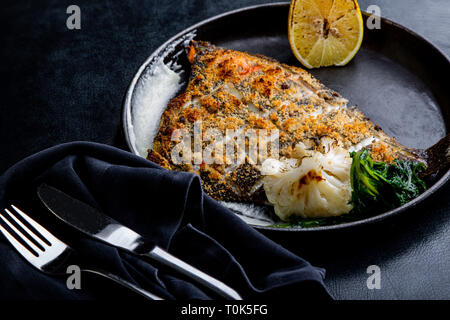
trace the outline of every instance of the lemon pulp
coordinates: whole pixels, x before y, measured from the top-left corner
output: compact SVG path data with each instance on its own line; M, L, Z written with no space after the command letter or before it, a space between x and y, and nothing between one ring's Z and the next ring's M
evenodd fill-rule
M347 64L355 55L359 49L363 38L363 22L360 9L356 0L292 0L290 7L289 18L289 41L293 52L297 59L305 66L309 68L315 68L323 66L330 66L334 65L341 66Z

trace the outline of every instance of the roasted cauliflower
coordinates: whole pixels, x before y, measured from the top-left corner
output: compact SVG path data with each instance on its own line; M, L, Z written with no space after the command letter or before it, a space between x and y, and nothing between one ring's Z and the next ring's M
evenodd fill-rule
M269 202L274 205L275 212L282 220L287 221L293 215L305 218L311 218L337 216L347 213L352 209L351 199L352 193L350 178L350 171L352 160L347 150L333 144L331 140L322 140L320 151L310 150L302 143L296 145L292 158L282 159L267 159L262 163L263 186Z

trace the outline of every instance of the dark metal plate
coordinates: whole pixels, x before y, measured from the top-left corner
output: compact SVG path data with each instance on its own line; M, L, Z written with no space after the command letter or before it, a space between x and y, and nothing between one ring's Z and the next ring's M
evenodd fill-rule
M397 138L401 143L409 147L426 149L448 133L450 126L450 102L447 76L450 74L450 60L428 41L410 30L386 19L382 19L381 29L370 30L366 28L361 49L352 61L344 67L334 67L308 70L327 86L337 91L350 101L350 105L357 105L361 111L384 129L386 133ZM183 49L183 44L178 42L185 36L195 32L195 39L208 41L216 45L232 49L262 54L287 64L301 66L291 52L287 36L287 24L289 3L276 3L245 8L226 13L201 22L181 32L169 40L156 50L139 69L127 92L123 113L123 121L125 137L132 152L138 154L130 141L130 113L135 88L143 73L151 69L154 63L162 59L166 63L175 61L185 70L184 75L186 81L190 71L190 66L184 54L179 54ZM428 197L449 180L450 170L440 174L433 185L424 193L412 201L398 208L366 219L342 224L312 228L278 228L254 226L261 229L284 231L300 231L305 232L342 229L379 221L404 211ZM368 17L364 13L364 21Z

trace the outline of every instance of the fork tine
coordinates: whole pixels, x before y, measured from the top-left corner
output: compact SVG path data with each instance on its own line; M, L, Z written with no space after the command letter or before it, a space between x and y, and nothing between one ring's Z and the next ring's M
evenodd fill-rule
M29 232L28 236L34 235L36 238L36 232L32 231L27 227L12 213L7 209L5 209L10 218L5 217L3 212L0 210L0 219L4 221L13 232L9 232L1 222L0 225L0 231L10 243L28 262L41 271L48 274L64 274L68 265L68 258L74 251L63 242L55 237L48 231L28 216L23 211L12 205L12 208L25 220L36 229L42 237L41 241L45 238L51 242L51 246L45 247L49 250L42 251L33 244L30 239L23 234L9 219L13 219L25 233ZM97 269L82 270L100 275L152 300L159 300L162 299L145 290L113 274ZM18 240L25 241L26 246Z
M0 230L3 234L10 242L26 259L30 261L37 258L41 249L38 248L13 225L0 213L0 217L23 241L27 243L30 247L36 254L32 252L18 241L16 239L13 235L9 232L0 224Z
M12 208L25 220L39 232L50 244L58 243L62 242L61 241L39 224L14 205L11 205Z
M44 249L49 245L44 242L44 241L40 239L38 235L35 234L26 226L13 214L7 209L5 209L5 210L12 219L34 240Z

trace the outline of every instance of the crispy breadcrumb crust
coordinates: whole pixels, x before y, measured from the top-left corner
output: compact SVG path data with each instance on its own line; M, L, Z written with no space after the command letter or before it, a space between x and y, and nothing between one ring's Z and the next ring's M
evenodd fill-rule
M244 133L250 129L279 129L279 156L289 158L297 142L316 142L324 136L331 138L340 146L348 149L368 138L375 137L377 141L368 146L374 160L381 160L389 162L396 158L415 158L414 154L384 133L379 126L375 125L355 107L346 107L347 101L336 92L327 88L310 74L301 68L285 65L267 57L216 47L204 42L193 42L187 49L188 58L192 65L192 72L185 92L171 100L162 116L158 133L154 140L153 148L149 149L148 159L168 169L194 172L201 177L204 189L212 197L219 200L251 202L259 202L265 199L261 184L261 176L257 164L246 163L236 166L227 164L226 154L214 156L224 164L187 163L175 164L171 158L171 152L178 141L172 141L172 135L176 129L185 129L193 135L193 123L201 119L203 132L209 128L213 128L225 134L227 129L242 129ZM317 143L309 143L313 148L318 147ZM205 141L201 147L207 147Z

